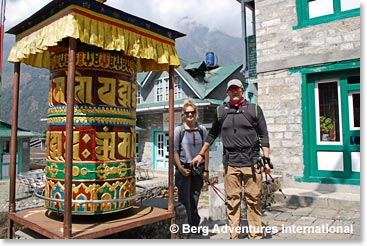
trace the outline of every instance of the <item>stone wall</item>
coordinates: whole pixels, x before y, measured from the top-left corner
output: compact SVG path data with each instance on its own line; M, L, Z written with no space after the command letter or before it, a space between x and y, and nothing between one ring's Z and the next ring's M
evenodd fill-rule
M144 129L140 131L139 130L140 136L141 156L141 160L145 162L152 162L153 153L152 155L153 148L152 141L153 143L152 134L152 130L155 129L161 129L163 125L163 115L159 114L149 115L151 114L147 115L142 115L138 116L138 120L137 120L139 128L140 127Z
M274 166L274 172L282 176L284 186L290 186L294 177L299 177L303 175L303 139L302 128L301 79L299 74L291 74L287 71L278 71L259 75L259 104L262 108L266 118L269 134L271 150L271 159Z
M300 184L294 182L295 177L302 177L304 168L303 157L303 150L309 146L304 146L303 141L302 114L302 76L298 73L291 73L290 69L360 58L360 17L354 17L296 29L297 21L296 0L256 0L255 5L257 62L258 102L263 109L267 122L270 136L271 154L272 161L275 167L274 171L282 176L282 184L286 187L294 187Z
M256 13L255 11L256 27L257 71L259 73L315 64L360 58L360 17L354 17L306 27L304 28L294 28L298 25L297 20L296 1L292 0L284 0L280 1L274 0L256 0Z

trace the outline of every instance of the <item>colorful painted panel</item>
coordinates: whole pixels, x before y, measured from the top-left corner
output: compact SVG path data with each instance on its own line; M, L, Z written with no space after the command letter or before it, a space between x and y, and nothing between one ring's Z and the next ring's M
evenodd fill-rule
M76 68L74 98L73 162L72 171L72 199L83 201L79 203L72 203L72 214L89 215L114 212L129 208L134 203L134 199L127 199L136 194L135 179L135 154L136 136L135 132L136 120L136 85L135 81L136 69L136 63L135 59L124 55L120 52L103 50L80 44L76 55ZM46 200L46 207L51 210L62 212L64 208L63 203L55 199L64 199L64 192L66 141L66 90L68 53L61 49L51 57L51 81L49 95L48 124L48 131L46 135L46 181L45 196L54 200ZM100 200L109 200L104 203Z

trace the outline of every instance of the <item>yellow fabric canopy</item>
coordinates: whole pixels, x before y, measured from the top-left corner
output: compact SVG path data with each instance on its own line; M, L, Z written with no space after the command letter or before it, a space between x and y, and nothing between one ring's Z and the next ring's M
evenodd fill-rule
M32 27L17 35L15 44L11 50L8 59L9 62L20 62L35 67L50 69L50 54L49 47L54 47L65 38L70 37L81 40L81 42L99 47L105 50L110 50L123 51L125 55L131 56L138 59L138 72L149 71L159 71L168 70L170 64L177 68L180 64L179 59L175 47L175 40L164 36L149 30L131 24L81 7L76 5L71 5Z

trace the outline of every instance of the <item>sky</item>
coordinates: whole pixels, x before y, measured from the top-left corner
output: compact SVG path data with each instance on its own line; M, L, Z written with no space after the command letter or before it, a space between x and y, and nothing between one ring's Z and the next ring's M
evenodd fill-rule
M183 26L187 26L193 24L206 26L213 31L219 30L231 36L237 37L241 37L241 12L240 3L235 0L108 0L105 4L123 11L150 21L165 27L183 32L179 28ZM7 0L6 4L5 21L5 31L16 25L33 14L52 0Z

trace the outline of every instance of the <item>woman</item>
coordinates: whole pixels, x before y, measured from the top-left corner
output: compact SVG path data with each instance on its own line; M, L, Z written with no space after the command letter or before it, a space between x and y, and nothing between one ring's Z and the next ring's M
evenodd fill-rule
M178 201L184 205L186 209L189 226L198 226L200 222L200 218L197 207L201 190L203 185L203 178L208 181L209 173L208 168L209 158L209 154L207 150L204 160L200 164L198 168L194 170L190 168L190 163L194 157L198 154L203 145L208 132L205 127L197 122L198 114L196 105L189 99L184 102L182 110L182 115L184 122L176 127L174 133L174 158L176 166L175 177L175 184L178 189Z

